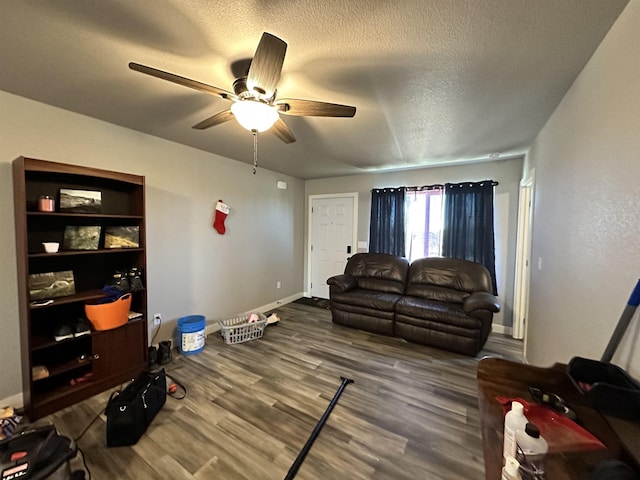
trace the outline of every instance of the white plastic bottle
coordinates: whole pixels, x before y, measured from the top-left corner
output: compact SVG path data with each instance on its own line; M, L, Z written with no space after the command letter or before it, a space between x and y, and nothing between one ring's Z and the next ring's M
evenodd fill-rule
M522 480L519 472L519 464L517 460L513 457L509 457L506 461L504 466L502 470L501 480Z
M521 430L516 433L516 459L520 465L520 474L523 480L539 480L544 479L545 463L545 459L548 449L547 441L541 436L538 427L531 423L527 423L525 430Z
M505 464L508 458L515 458L516 450L516 440L515 435L518 430L524 430L527 423L527 419L524 414L524 408L521 402L513 401L511 404L511 410L505 415L504 424L504 433L503 456Z

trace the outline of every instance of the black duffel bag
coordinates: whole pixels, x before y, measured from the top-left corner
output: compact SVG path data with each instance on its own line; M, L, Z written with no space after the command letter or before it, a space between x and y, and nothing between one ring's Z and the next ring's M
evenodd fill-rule
M120 392L114 392L109 400L105 413L107 418L106 433L107 447L126 446L135 444L146 430L158 412L166 402L166 378L164 369L153 373L143 372L124 389Z

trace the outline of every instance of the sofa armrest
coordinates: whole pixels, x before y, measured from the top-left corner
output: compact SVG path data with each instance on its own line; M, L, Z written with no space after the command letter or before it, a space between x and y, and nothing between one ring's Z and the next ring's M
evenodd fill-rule
M463 303L463 309L465 313L470 314L477 310L488 310L494 313L500 312L500 306L496 297L488 292L474 292L466 298Z
M327 284L335 289L341 293L347 292L351 290L356 288L358 284L356 278L350 275L346 274L342 274L331 277L327 280Z

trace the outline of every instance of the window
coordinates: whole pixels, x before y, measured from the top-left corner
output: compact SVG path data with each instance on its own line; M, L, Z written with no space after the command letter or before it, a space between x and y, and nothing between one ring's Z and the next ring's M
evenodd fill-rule
M417 187L398 187L372 190L372 199L369 244L369 252L404 256L411 262L417 259L432 256L439 256L469 260L483 264L489 270L496 295L494 228L494 187L499 184L491 179L479 182L473 182Z
M439 188L431 189L408 189L405 194L406 233L405 238L405 254L410 262L420 258L432 256L441 256L442 248L443 213L443 203L444 189Z

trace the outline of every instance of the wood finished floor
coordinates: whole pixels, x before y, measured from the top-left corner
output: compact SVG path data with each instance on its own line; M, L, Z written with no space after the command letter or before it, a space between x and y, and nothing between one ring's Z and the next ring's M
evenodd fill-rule
M356 380L348 385L297 474L296 480L339 479L411 480L422 479L468 480L485 478L477 402L476 369L479 359L487 355L522 360L522 343L504 336L492 334L486 347L476 359L332 324L329 311L293 302L278 309L281 319L280 325L268 327L262 339L232 346L226 345L217 334L209 336L204 351L186 358L175 354L167 370L188 387L188 396L182 401L170 398L140 441L133 447L106 448L105 415L101 415L78 442L95 480L128 479L223 479L283 479L340 385L340 375ZM61 433L75 439L106 405L109 391L50 416L36 423L54 423ZM71 462L74 468L81 466L80 455Z

